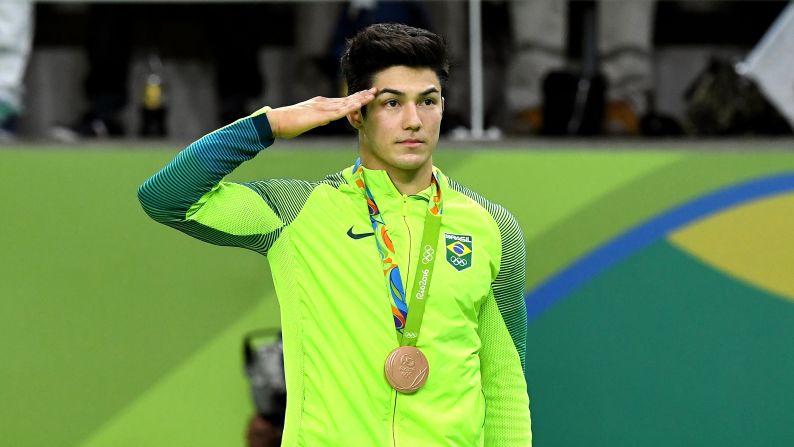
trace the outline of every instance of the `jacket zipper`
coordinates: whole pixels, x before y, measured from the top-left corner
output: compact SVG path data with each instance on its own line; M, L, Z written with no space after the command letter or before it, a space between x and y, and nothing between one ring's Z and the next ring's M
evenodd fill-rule
M402 219L408 233L408 246L406 267L407 265L404 288L408 286L410 279L412 244L411 230L407 220L408 212L408 196L404 194L402 196L403 200L402 207ZM396 434L396 413L399 394L397 391L393 390L394 396L394 402L392 418L392 435L393 447L397 447ZM408 290L405 288L406 296L406 305L408 300Z
M402 216L403 221L408 233L408 241L407 262L407 266L404 286L407 287L410 281L411 256L412 250L412 239L411 230L407 220L408 214L408 196L403 193ZM406 288L406 305L407 303L408 291Z
M396 428L395 426L396 414L397 398L399 394L396 390L392 390L392 394L393 392L394 394L393 413L392 418L392 439L393 443L392 445L393 447L397 447L396 436Z

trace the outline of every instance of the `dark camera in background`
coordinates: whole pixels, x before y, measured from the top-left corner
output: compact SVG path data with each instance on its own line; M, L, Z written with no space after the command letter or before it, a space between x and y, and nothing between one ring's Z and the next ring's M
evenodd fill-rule
M266 420L277 426L283 426L286 408L286 387L284 369L283 347L280 329L261 329L247 333L243 342L243 356L245 370L249 381L253 403L258 414Z

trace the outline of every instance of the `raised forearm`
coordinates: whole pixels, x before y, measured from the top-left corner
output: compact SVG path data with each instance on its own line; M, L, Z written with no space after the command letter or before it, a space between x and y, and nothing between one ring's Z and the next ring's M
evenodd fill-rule
M154 219L160 222L168 222L184 220L187 212L199 199L242 163L252 158L274 141L266 115L262 114L239 120L227 126L210 133L196 141L179 153L175 159L146 181L138 190L138 197L145 211Z

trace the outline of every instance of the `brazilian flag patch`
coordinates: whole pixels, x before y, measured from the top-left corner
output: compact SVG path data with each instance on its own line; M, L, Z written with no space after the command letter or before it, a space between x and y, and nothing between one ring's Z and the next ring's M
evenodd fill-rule
M472 250L473 252L472 237L469 235L460 235L445 233L445 237L446 249L445 253L447 262L457 270L460 271L470 267L472 263Z

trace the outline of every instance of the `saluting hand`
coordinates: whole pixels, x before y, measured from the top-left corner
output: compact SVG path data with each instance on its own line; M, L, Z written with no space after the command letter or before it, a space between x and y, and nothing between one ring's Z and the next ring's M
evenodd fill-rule
M345 117L348 113L358 110L373 100L377 88L366 89L342 98L328 98L319 96L300 103L271 110L266 114L275 138L293 138L314 128L327 124L332 121Z

